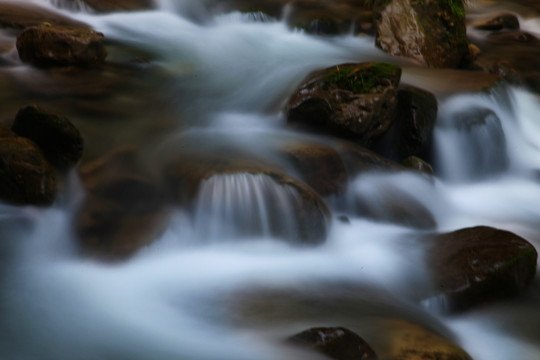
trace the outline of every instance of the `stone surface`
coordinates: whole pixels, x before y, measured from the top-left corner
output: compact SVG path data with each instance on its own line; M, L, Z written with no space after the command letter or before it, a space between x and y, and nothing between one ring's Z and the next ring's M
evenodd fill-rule
M305 125L329 133L334 133L351 138L363 143L369 143L372 138L384 133L395 119L397 106L397 88L401 74L401 69L395 65L382 63L361 63L357 64L342 64L312 73L301 83L290 98L285 109L288 123Z
M503 14L499 14L495 16L488 19L484 19L476 22L473 25L474 28L481 30L497 31L504 30L519 30L520 26L519 21L516 15L509 13L505 13Z
M61 169L65 169L75 166L82 156L83 152L83 140L81 134L77 129L68 119L49 112L35 105L30 105L19 110L13 123L12 130L19 135L30 139L37 143L44 153L47 158L52 164Z
M105 13L109 12L124 11L131 11L146 10L154 8L154 1L150 0L83 0L86 5L87 5L95 11Z
M376 360L378 357L366 341L352 331L342 327L326 327L324 328L311 328L295 335L286 340L291 343L303 347L312 349L336 360Z
M468 54L468 41L466 36L465 17L465 11L463 2L459 0L443 0L439 1L425 0L418 1L402 0L377 0L374 4L374 14L376 33L376 45L389 54L396 56L402 56L411 58L430 67L447 68L456 68L464 65L464 61Z
M84 165L79 171L87 194L84 202L78 212L76 223L77 232L80 242L81 252L85 255L105 260L119 260L128 258L157 238L164 229L168 217L164 197L159 188L140 166L137 155L134 149L127 147L114 150L102 157Z
M434 173L433 169L430 164L420 158L419 158L415 156L410 156L402 160L401 164L406 167L413 170L432 176Z
M336 146L336 150L340 155L344 163L346 169L350 177L356 176L362 173L371 171L390 172L396 172L404 169L401 165L383 157L363 147L351 142L345 141L339 141Z
M478 226L436 236L431 241L427 256L427 260L432 270L434 283L437 290L444 298L444 302L450 311L464 310L474 306L501 298L507 298L519 294L525 290L535 276L536 271L537 253L534 247L524 239L510 232L483 226Z
M421 152L431 139L434 126L437 117L438 105L437 100L433 94L429 92L419 88L406 85L401 85L398 91L398 116L391 126L381 137L377 139L373 147L377 153L396 161L400 161L410 156L417 155Z
M36 5L32 3L19 1L2 1L0 4L0 26L9 28L22 29L33 26L37 26L44 23L55 25L69 26L83 28L90 28L87 24L82 23L69 18L59 13L54 12L44 7Z
M0 128L0 200L17 205L51 205L55 199L57 188L57 183L56 174L53 168L47 161L41 150L35 143L28 139L17 136L1 126Z
M98 66L104 63L107 53L103 43L104 38L103 34L89 29L68 27L46 24L27 28L21 32L17 38L16 46L21 60L36 66L48 67L49 66L65 66L69 65L82 66Z

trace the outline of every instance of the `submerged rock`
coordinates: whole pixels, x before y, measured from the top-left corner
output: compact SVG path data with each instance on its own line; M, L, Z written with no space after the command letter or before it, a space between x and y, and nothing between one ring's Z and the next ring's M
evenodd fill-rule
M146 10L154 8L155 4L153 0L83 0L84 3L91 7L95 11L103 13L121 11L131 11Z
M37 143L51 163L61 169L66 169L75 165L81 159L83 152L83 140L77 128L66 118L58 116L43 109L35 105L30 105L19 110L13 123L12 130L19 135L30 139Z
M22 61L38 66L46 67L51 66L65 66L69 65L82 66L99 66L103 63L107 55L103 42L104 38L103 34L90 29L61 26L46 24L27 28L18 36L16 45L20 57Z
M374 15L376 31L376 45L386 52L392 55L412 58L430 67L449 68L454 68L462 66L469 53L466 34L464 1L460 0L423 1L397 0L377 0L374 4Z
M324 328L312 328L295 335L286 340L291 343L303 347L310 348L331 358L337 360L376 360L378 357L366 341L352 331L342 327L328 327Z
M87 193L86 199L79 210L76 221L76 226L82 252L86 255L106 260L113 260L124 259L136 253L139 249L155 240L164 229L167 218L167 211L163 194L150 176L146 174L140 165L135 150L130 148L119 148L92 162L85 164L80 170L80 175Z
M361 63L357 64L342 64L312 73L301 83L290 98L286 107L287 121L292 124L306 125L326 132L333 132L343 136L357 140L363 143L369 143L372 138L384 133L395 119L397 106L397 88L401 74L401 69L395 65L383 63Z
M431 241L427 260L432 270L434 283L448 310L452 311L463 310L497 299L506 298L517 295L524 291L532 281L536 273L537 251L528 241L510 232L482 226L472 228L468 228L445 234L435 236Z
M434 174L433 168L432 168L430 164L420 158L419 158L415 156L410 156L402 160L401 164L406 167L408 168L430 176Z
M56 174L54 168L49 164L40 148L31 140L18 136L2 126L0 126L0 200L17 205L51 205L55 199L57 190L57 183Z
M519 21L516 15L509 13L505 13L503 14L499 14L495 16L488 19L484 19L476 22L473 25L474 28L481 30L495 31L506 30L519 30L520 26Z

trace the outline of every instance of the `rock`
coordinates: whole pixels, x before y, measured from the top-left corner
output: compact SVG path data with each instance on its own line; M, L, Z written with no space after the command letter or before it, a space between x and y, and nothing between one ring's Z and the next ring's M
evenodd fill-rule
M509 13L500 14L493 17L476 22L473 26L475 28L481 30L498 31L506 29L507 30L519 30L520 26L519 21L516 15Z
M405 169L401 165L391 161L369 150L354 143L343 141L339 141L336 146L336 150L340 155L343 161L347 171L350 177L356 176L360 174L372 171L387 172L397 172Z
M60 26L47 24L27 28L18 36L16 45L21 60L36 66L46 67L51 66L65 66L69 65L94 67L103 64L107 54L103 42L104 37L103 34L89 29Z
M330 147L321 144L309 143L297 143L288 146L283 150L288 158L292 163L295 169L300 173L302 180L314 189L319 195L324 196L339 194L344 192L348 179L347 171L339 153Z
M343 327L329 327L325 328L312 328L295 335L289 338L287 342L303 347L310 348L331 358L337 360L376 360L378 358L367 342L353 332Z
M226 151L206 154L202 152L194 153L184 153L169 160L164 167L165 188L169 191L169 198L186 208L203 213L212 212L217 216L216 223L230 230L237 237L269 235L298 244L319 244L326 239L329 211L324 202L311 188L272 165L267 165L259 161L247 160L234 156ZM239 187L234 185L239 183L246 185ZM239 222L245 226L235 226ZM254 220L246 222L246 218Z
M35 143L28 139L17 136L6 129L0 126L0 200L17 205L51 205L55 199L57 190L57 183L56 174L52 166L48 163L39 147Z
M83 0L83 2L96 11L101 13L114 12L123 11L121 12L130 11L148 10L155 7L154 1L150 0Z
M390 126L396 115L397 103L397 86L400 79L401 69L395 65L382 63L360 63L358 64L343 64L312 73L298 87L290 98L285 109L288 123L305 125L320 129L326 132L334 132L345 137L352 138L362 143L368 143L372 138L385 132Z
M422 89L406 85L401 85L398 91L398 116L389 129L377 139L373 147L376 152L388 158L396 161L400 161L407 157L419 154L424 148L431 138L434 126L437 116L438 107L437 100L433 94Z
M379 354L383 359L416 360L472 360L472 358L462 349L455 344L438 334L419 325L400 319L389 319L382 322L383 332L387 334L390 342L383 353Z
M432 2L415 2L408 0L376 0L373 8L376 32L376 45L387 53L396 56L403 56L411 58L430 67L447 68L456 68L464 65L463 61L468 53L468 41L466 35L464 1L445 0Z
M406 167L413 170L430 175L430 176L434 174L434 172L430 164L420 158L419 158L415 156L410 156L402 160L401 164Z
M163 194L150 176L146 174L140 165L135 150L131 148L119 148L100 158L81 167L80 171L83 184L87 192L86 198L78 212L76 226L82 252L86 255L105 260L118 260L125 259L134 254L141 248L155 240L164 229L168 217Z
M33 26L37 26L44 23L50 24L83 28L89 28L88 25L74 20L63 15L52 11L44 7L27 2L11 1L4 1L0 3L0 26L9 28L22 29Z
M536 271L537 253L534 247L524 239L510 232L483 226L478 226L436 236L431 240L430 247L427 253L427 261L432 270L434 284L442 297L449 311L464 310L496 299L505 298L517 295L524 291L534 278Z
M82 156L83 152L83 140L77 128L66 118L55 115L35 105L30 105L19 110L13 123L12 130L20 136L28 138L34 141L43 151L48 160L54 165L61 169L65 169L75 166Z
M523 31L515 31L511 32L506 32L496 33L490 34L488 38L492 41L497 42L505 43L506 42L515 42L532 44L536 44L540 41L537 37L530 33Z

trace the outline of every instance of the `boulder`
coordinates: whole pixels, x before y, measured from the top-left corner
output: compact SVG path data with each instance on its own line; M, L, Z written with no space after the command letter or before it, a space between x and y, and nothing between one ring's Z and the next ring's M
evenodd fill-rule
M496 31L507 30L519 30L520 26L519 21L516 15L509 13L502 13L488 19L483 19L474 23L473 27L480 30Z
M344 164L339 153L330 147L325 145L313 143L295 143L285 147L283 151L294 167L300 173L300 177L321 196L326 196L344 193L348 179L348 175Z
M431 239L429 249L427 253L427 261L432 270L434 285L447 306L447 310L452 311L464 310L476 305L502 298L506 298L517 295L524 291L534 278L536 272L537 252L533 246L526 240L510 232L483 226L477 226L435 236Z
M195 213L205 213L207 221L209 212L217 216L215 223L236 237L271 236L297 244L319 244L326 239L329 211L324 202L315 191L300 181L286 174L275 166L259 161L232 156L225 151L209 153L200 152L194 153L183 153L169 160L164 167L163 177L169 193L168 197L185 208L191 209Z
M405 85L401 85L398 91L398 116L387 131L377 139L373 147L376 152L386 157L395 161L400 161L410 156L419 155L431 138L435 122L437 117L438 105L437 100L432 93L416 87Z
M0 200L17 205L51 205L55 199L57 190L57 182L55 170L47 161L40 148L31 140L18 136L7 129L0 126Z
M447 68L455 68L465 65L464 60L468 55L468 41L466 35L464 0L446 0L438 1L424 0L420 1L400 0L376 0L373 8L376 32L376 45L383 50L391 55L408 57L430 67Z
M434 174L433 168L432 168L430 164L418 157L414 156L409 156L401 161L402 165L408 168L430 176Z
M377 360L377 356L368 343L355 333L343 327L327 327L325 328L312 328L290 337L287 341L292 344L303 347L312 349L325 355L332 359L339 360Z
M83 152L83 140L78 130L67 118L58 116L43 109L35 105L30 105L19 110L13 123L12 130L20 136L28 138L32 140L39 145L47 158L52 164L61 169L66 169L70 167L75 166L82 156Z
M107 54L106 50L103 44L104 37L103 34L90 29L61 26L46 24L29 27L22 31L17 38L16 44L20 59L24 62L41 67L75 65L73 66L94 67L103 64Z
M389 319L381 322L381 330L390 339L389 343L379 355L383 359L416 360L472 360L472 358L462 349L451 341L431 330L419 325L400 319Z
M2 1L0 4L0 26L9 28L22 29L33 26L37 26L44 23L55 25L68 26L83 28L90 28L87 24L82 23L56 12L42 6L39 6L29 2L15 1Z
M404 170L404 167L399 164L385 158L363 147L351 142L345 141L339 141L336 145L336 150L340 155L344 163L346 169L350 177L356 176L360 174L372 171L385 172L395 172Z
M342 64L312 73L301 83L290 98L285 109L288 123L304 125L321 130L327 133L333 133L365 143L369 143L371 139L385 132L395 119L397 107L397 88L401 74L401 69L396 65L381 63L360 63L356 64Z
M122 11L122 12L129 11L135 11L146 10L151 9L155 7L153 0L83 0L89 7L98 12L102 13Z
M167 210L164 197L160 189L139 163L136 151L127 147L114 150L100 158L86 164L80 168L80 175L87 194L85 200L78 212L76 223L76 227L80 242L80 247L83 254L105 260L118 260L125 259L134 254L141 248L149 244L159 236L164 229L167 221Z

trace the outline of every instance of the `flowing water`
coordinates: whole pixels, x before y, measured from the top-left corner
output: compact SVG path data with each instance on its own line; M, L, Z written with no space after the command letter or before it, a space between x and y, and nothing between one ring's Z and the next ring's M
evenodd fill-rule
M72 227L73 215L84 194L76 173L69 175L58 202L50 209L2 205L0 209L0 335L0 358L17 360L176 359L298 359L314 357L283 345L282 339L311 326L346 326L356 331L377 349L385 345L384 335L375 330L376 319L391 316L409 319L450 337L477 360L540 359L540 283L538 277L524 296L450 317L439 310L442 304L431 297L428 274L423 265L422 231L399 225L372 221L355 215L353 198L362 198L384 214L388 194L407 205L412 199L431 212L441 232L482 224L517 232L540 249L540 147L539 98L523 89L501 85L486 93L439 94L439 116L435 131L434 164L437 175L433 181L416 174L367 174L351 180L344 199L326 199L332 213L332 225L324 245L311 248L291 246L281 238L296 237L293 213L298 194L262 175L219 175L206 180L200 188L194 209L177 209L161 237L126 263L108 264L78 256ZM85 102L66 103L40 95L27 95L61 107L88 136L89 152L100 153L98 147L126 139L145 142L145 135L159 134L145 145L154 152L181 140L206 151L217 143L234 144L240 151L281 162L272 145L286 138L326 143L330 140L288 131L279 109L296 85L312 70L344 62L378 60L397 62L374 48L373 38L346 36L331 38L314 37L289 29L283 22L258 14L214 14L204 1L156 1L158 10L104 15L94 14L80 2L26 0L91 24L105 35L112 45L123 44L149 56L150 73L147 88L111 98L108 110L116 106L135 109L127 112L132 121L96 120L100 115L84 113ZM8 73L21 79L36 73L27 66L12 60ZM540 32L539 17L526 20L529 30ZM278 232L270 230L271 218L283 225ZM346 214L348 223L337 219Z

